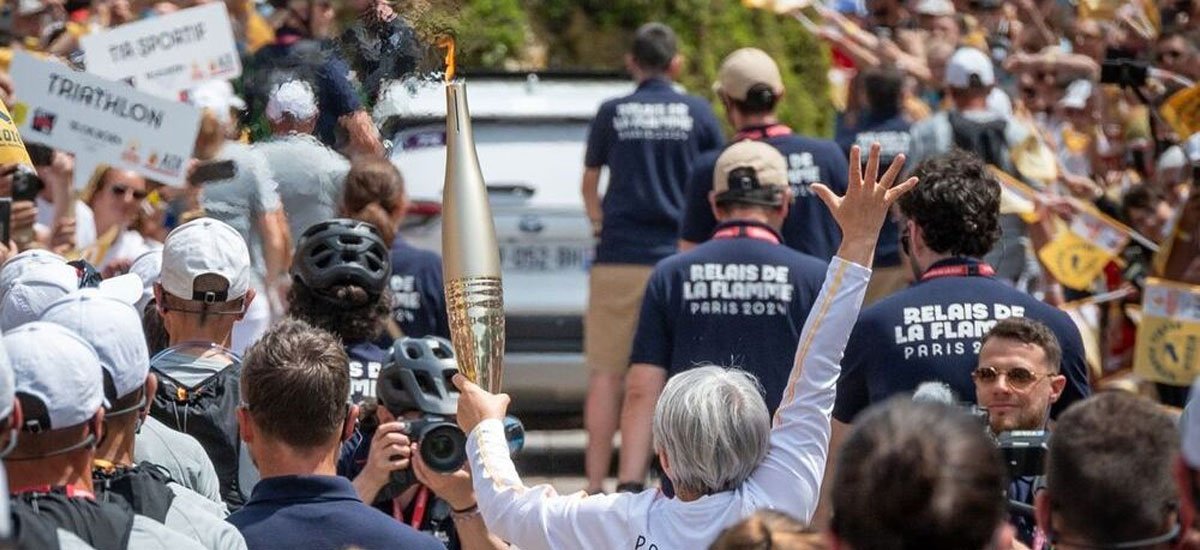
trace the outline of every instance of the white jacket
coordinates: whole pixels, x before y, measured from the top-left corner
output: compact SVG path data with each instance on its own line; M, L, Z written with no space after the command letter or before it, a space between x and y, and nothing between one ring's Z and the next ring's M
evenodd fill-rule
M830 265L821 291L802 331L788 388L775 416L768 455L739 489L705 496L690 503L667 497L655 488L636 494L559 496L550 486L524 487L511 461L502 423L497 420L482 421L469 436L467 446L479 508L491 532L524 550L553 549L584 549L693 550L706 547L726 528L762 508L773 508L807 521L816 508L828 450L831 416L843 352L860 309L871 270L835 257Z

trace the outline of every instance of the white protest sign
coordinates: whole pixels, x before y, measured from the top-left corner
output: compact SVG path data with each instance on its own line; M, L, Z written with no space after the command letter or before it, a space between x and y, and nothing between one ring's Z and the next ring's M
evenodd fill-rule
M201 112L193 106L160 98L134 89L123 83L106 80L94 75L76 71L58 62L41 60L19 51L14 53L11 68L17 102L14 107L14 119L22 136L29 142L38 143L73 153L80 158L134 171L167 185L180 186L185 185L187 160L191 157L199 127Z
M223 2L215 2L165 15L119 26L109 31L84 36L81 40L87 71L109 79L128 81L140 89L158 93L177 94L208 80L237 78L242 71L230 21Z

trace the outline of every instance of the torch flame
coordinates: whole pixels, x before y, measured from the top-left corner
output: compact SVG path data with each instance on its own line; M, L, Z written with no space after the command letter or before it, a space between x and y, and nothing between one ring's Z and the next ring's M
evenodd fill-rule
M437 39L436 45L440 48L446 49L445 62L446 67L445 78L445 82L451 82L455 75L455 41L452 35L443 35Z

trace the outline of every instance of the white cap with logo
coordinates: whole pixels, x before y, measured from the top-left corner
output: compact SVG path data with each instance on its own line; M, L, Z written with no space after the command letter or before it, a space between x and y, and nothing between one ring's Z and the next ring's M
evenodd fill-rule
M96 289L81 289L51 304L42 316L41 321L58 324L70 330L91 343L112 383L111 389L106 385L106 396L110 402L127 396L144 386L149 369L149 354L138 314L129 303L107 295Z
M162 265L160 283L164 291L178 298L211 303L228 302L244 296L250 287L250 259L247 247L240 234L229 225L212 218L199 218L175 228L166 238L162 253ZM210 280L216 284L207 284Z
M104 404L102 366L94 348L80 336L58 324L36 321L21 326L5 334L3 338L15 378L15 393L21 401L24 418L23 430L34 432L55 430L79 425L91 419Z

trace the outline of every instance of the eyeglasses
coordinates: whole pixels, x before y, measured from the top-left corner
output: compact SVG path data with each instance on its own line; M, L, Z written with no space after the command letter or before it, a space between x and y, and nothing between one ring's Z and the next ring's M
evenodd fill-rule
M1038 381L1043 377L1024 367L1015 367L1006 371L1001 371L993 367L987 366L983 366L976 369L972 372L972 378L978 383L986 385L990 385L998 382L1001 377L1004 377L1012 388L1019 390L1027 389Z
M148 192L144 190L135 190L128 186L120 184L115 184L110 187L111 194L117 197L126 197L131 191L134 198L139 201L144 200L148 197Z

